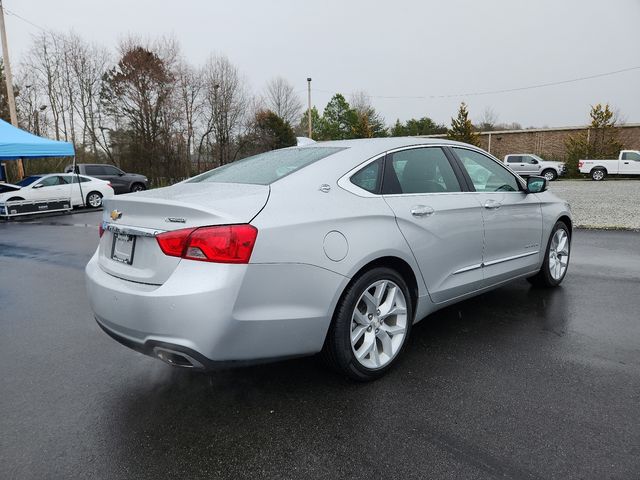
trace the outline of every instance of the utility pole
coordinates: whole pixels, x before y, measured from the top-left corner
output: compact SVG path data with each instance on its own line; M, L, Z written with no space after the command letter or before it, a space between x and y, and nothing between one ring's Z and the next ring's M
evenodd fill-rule
M311 140L312 138L312 129L311 98L311 84L312 78L308 76L307 80L308 84L308 136Z
M12 76L9 58L8 46L4 18L4 9L2 4L2 0L0 0L0 32L3 54L3 63L6 82L7 98L10 114L11 123L14 127L18 127L17 115L16 110L13 86ZM24 170L22 162L22 159L18 159L17 162L19 179L24 178Z

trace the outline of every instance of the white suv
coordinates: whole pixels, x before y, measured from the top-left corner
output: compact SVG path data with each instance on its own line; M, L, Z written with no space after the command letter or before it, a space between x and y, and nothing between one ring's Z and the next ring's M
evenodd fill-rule
M545 177L548 181L552 181L566 173L566 168L564 162L546 161L534 154L510 154L505 156L504 161L514 171L522 176L540 175Z

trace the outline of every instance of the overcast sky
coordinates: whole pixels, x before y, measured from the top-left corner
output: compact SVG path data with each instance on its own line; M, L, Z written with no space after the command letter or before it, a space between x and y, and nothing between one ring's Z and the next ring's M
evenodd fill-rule
M43 28L59 31L73 30L84 38L114 48L122 37L130 33L146 36L173 35L180 43L184 55L194 64L202 63L211 52L223 53L240 68L254 91L260 91L269 79L280 74L293 83L306 103L306 77L313 77L313 103L322 109L334 91L348 95L355 91L366 91L389 125L397 119L426 116L448 124L461 100L468 103L472 119L479 120L485 107L493 108L500 122L518 122L525 126L564 126L586 124L590 104L609 101L629 123L640 122L640 69L585 81L509 93L432 98L382 98L386 97L426 97L517 88L583 77L640 66L640 0L504 0L394 1L329 0L313 2L286 0L258 1L72 0L3 0L4 7ZM12 63L19 63L38 28L8 13L6 19Z

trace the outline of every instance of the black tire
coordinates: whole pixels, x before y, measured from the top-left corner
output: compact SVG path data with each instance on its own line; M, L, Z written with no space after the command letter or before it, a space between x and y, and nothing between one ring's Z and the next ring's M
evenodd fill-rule
M545 177L549 182L552 181L556 180L558 176L556 171L552 168L548 168L541 172L541 175Z
M7 200L8 202L15 201L24 201L24 198L20 197L12 197Z
M85 206L91 208L98 208L102 207L102 199L103 197L101 193L96 191L91 191L93 192L88 193L86 197L86 199Z
M571 252L571 232L567 226L563 221L558 221L554 226L549 236L546 249L543 263L539 272L533 276L526 279L532 284L537 287L548 288L557 287L564 279L568 270L569 263ZM549 259L552 240L554 236L559 229L564 229L568 237L569 247L567 257L567 268L559 279L554 278L551 273Z
M601 181L605 179L607 174L606 170L605 170L601 168L594 168L590 173L592 180L597 181Z
M143 183L133 183L131 187L130 192L136 192L143 191L146 189Z
M399 273L392 269L384 267L376 267L359 276L346 288L337 306L320 356L328 366L353 380L364 382L374 380L381 377L395 365L406 345L410 332L414 314L410 292L405 281ZM405 331L401 346L388 363L381 368L371 369L364 366L357 360L351 345L351 320L358 301L368 287L381 280L389 280L395 283L401 290L406 301L406 311L407 315Z

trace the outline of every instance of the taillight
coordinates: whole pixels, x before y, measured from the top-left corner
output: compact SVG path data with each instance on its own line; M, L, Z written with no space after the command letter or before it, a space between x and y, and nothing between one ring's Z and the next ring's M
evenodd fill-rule
M163 233L156 236L157 241L162 251L169 256L174 256L186 259L222 263L248 263L257 237L257 229L251 225L245 224L243 225L229 225L182 229Z
M581 159L578 163L578 168L582 168L584 163Z
M99 237L101 238L103 235L105 230L104 229L102 223L100 223L98 228L99 230Z

